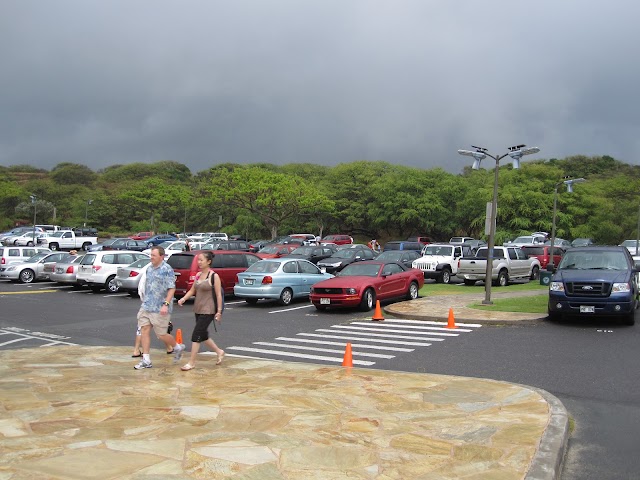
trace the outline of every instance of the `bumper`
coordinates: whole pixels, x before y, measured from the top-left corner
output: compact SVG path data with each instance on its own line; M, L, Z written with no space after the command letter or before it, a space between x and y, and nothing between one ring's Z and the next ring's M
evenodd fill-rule
M76 284L76 275L74 274L60 274L52 273L49 278L50 280L58 283L67 284Z
M330 295L314 294L310 296L310 301L315 305L329 307L342 307L342 308L359 307L361 300L360 295Z
M250 287L238 285L234 285L234 295L241 298L270 299L279 299L282 291L284 287L268 286Z
M128 278L122 279L116 277L116 283L119 289L119 290L130 291L137 291L139 283L139 276L132 279Z
M550 292L548 307L549 312L567 315L596 316L616 316L628 314L634 311L635 304L630 294L611 296L607 298L587 297L576 298ZM587 312L584 310L592 310L584 307L593 307L593 312Z
M6 271L4 272L0 272L0 279L17 280L18 280L20 271Z

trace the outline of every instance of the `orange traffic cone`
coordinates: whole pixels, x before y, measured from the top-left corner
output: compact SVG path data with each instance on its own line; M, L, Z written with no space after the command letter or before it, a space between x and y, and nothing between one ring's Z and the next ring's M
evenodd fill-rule
M183 344L182 333L181 329L178 328L176 331L176 343L179 344Z
M344 357L342 364L342 366L349 367L353 367L352 350L352 348L351 343L347 343L346 346Z
M384 317L382 313L379 300L376 300L376 306L374 314L372 318L373 321L383 321Z
M448 323L446 328L454 329L458 327L455 324L455 322L453 310L451 307L449 310L448 319Z

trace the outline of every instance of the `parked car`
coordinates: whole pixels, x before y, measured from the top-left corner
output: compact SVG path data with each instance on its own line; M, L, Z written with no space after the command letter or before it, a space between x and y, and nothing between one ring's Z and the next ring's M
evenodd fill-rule
M71 257L65 261L57 262L54 271L49 276L49 280L66 285L77 285L77 278L76 276L78 267L84 256L84 254Z
M420 252L425 245L419 242L407 241L389 241L384 246L383 251L396 250L412 250Z
M288 236L295 241L297 239L302 241L303 245L316 245L317 243L317 238L316 236L312 234L300 233L295 233L297 234L292 234ZM285 243L287 242L282 242Z
M228 250L241 251L250 252L250 246L249 242L238 240L233 241L231 240L209 240L209 242L213 244L213 250Z
M87 251L92 252L98 251L107 250L109 246L119 240L119 238L110 238L112 239L107 239L102 242L92 245L90 245L87 249ZM146 246L146 241L145 244Z
M474 239L472 240L468 240L463 243L462 242L462 246L471 249L474 254L480 248L487 245L487 243L483 240L478 239Z
M301 246L301 245L297 243L295 244L277 244L267 245L255 254L262 259L273 258L279 258L290 253Z
M359 262L374 259L376 255L371 249L366 247L362 248L347 248L339 250L330 257L320 261L317 263L318 267L323 268L329 273L335 274L335 273L340 271L347 266L355 262Z
M412 250L400 251L393 250L391 251L383 252L376 256L375 260L383 262L395 262L400 263L409 268L412 268L412 263L421 257L420 253Z
M316 309L321 310L328 308L358 307L363 311L369 311L375 306L376 300L380 301L403 297L409 300L418 299L418 293L424 282L424 277L422 271L406 267L398 263L373 260L355 263L346 267L334 278L320 282L313 286L311 290L310 299Z
M68 262L77 257L77 254L68 253L63 251L63 256L60 258L52 258L44 263L43 272L46 277L50 279L51 274L55 272L55 268L58 263L64 263Z
M541 269L546 269L551 259L551 245L542 245L540 246L525 246L521 248L529 258L534 257L539 260ZM560 261L566 250L565 248L557 246L553 250L553 265L555 266L559 265Z
M163 247L165 254L165 260L175 253L185 251L186 242L182 240L178 240L176 241L167 241L160 244L159 246ZM142 251L150 256L152 246ZM214 249L214 244L206 244L211 248L209 249ZM196 249L192 248L194 250Z
M332 243L336 245L353 244L353 239L351 236L342 234L333 234L325 236L321 239L321 243Z
M34 239L34 233L31 229L31 231L24 232L19 234L8 236L4 239L3 244L7 246L13 245L14 246L33 246L37 244L37 238L41 235L45 235L45 232L35 232L35 242Z
M237 274L237 282L234 287L234 294L240 298L244 298L247 303L254 304L261 299L278 300L281 305L289 305L294 298L308 298L312 286L319 282L333 277L333 275L322 272L317 266L306 260L286 257L284 258L262 260L252 264L246 271Z
M0 268L0 279L6 279L23 283L31 283L37 280L43 280L47 279L49 274L44 272L44 264L49 261L57 261L68 254L62 252L54 252L50 253L39 253L26 260L23 262L11 263Z
M135 261L149 256L141 252L129 251L99 251L97 252L88 252L81 261L76 276L78 285L87 285L95 292L105 289L109 293L114 293L118 291L118 287L115 280L117 272L117 268L129 265Z
M509 241L503 244L503 246L520 247L529 245L542 245L547 241L546 237L539 235L530 235L528 236L520 236L513 240L514 241Z
M595 245L596 242L593 239L589 238L575 238L571 243L572 247L579 247L586 246Z
M149 238L145 240L149 248L153 246L159 245L164 242L167 241L176 241L179 239L173 235L169 234L160 234Z
M0 266L9 265L7 264L22 262L32 257L38 253L51 253L50 249L42 247L28 247L6 246L0 246Z
M133 235L129 238L136 240L141 240L145 241L153 237L155 233L148 231L144 232L139 232L134 235Z
M249 242L250 244L249 251L253 253L254 253L258 252L268 244L271 242L268 240L264 240L260 239L258 240L253 240Z
M244 271L251 265L261 259L257 255L249 252L220 250L213 252L215 255L212 265L213 270L219 274L223 288L226 293L232 294L236 280L236 275ZM166 262L174 269L176 277L176 287L175 296L180 297L184 296L194 283L196 275L199 271L197 263L197 255L202 251L192 251L188 252L179 252L172 255Z
M136 240L129 238L115 238L117 239L112 239L107 243L101 244L101 250L120 250L139 251L141 252L148 248L146 241L142 240ZM90 246L89 250L93 250Z
M3 243L6 238L12 236L18 236L30 231L33 232L34 228L32 227L17 227L10 230L11 231L4 232L0 234L0 243ZM36 226L36 232L45 232L42 228Z
M285 257L290 258L298 258L307 260L315 264L324 259L332 256L337 250L335 246L325 245L320 246L301 246L292 251Z
M143 258L135 261L131 264L125 267L118 267L116 273L116 284L118 288L118 291L128 292L130 296L138 296L138 287L140 280L140 276L143 270L147 267L150 262L150 258Z
M412 267L423 271L425 279L435 279L437 283L450 283L452 277L457 275L458 271L458 260L464 256L474 255L475 253L472 249L462 244L446 244L432 243L423 248L421 257L412 263Z
M475 240L473 237L459 236L454 236L456 237L451 237L448 243L454 245L461 245L467 242Z
M572 244L568 240L556 237L554 240L553 238L555 246L564 248L565 250L572 247ZM544 245L551 246L551 239L550 239L546 241L545 240Z
M625 240L619 245L626 247L632 255L636 255L640 254L640 244L637 240L633 239L631 240Z
M635 264L629 250L620 246L590 246L586 247L576 247L567 251L554 273L549 286L548 314L551 321L566 316L576 316L580 317L601 316L619 317L624 323L632 326L635 322L635 312L639 305L638 275L640 268Z
M422 244L423 246L433 242L433 238L426 236L413 236L407 238L407 241L412 242L417 242Z

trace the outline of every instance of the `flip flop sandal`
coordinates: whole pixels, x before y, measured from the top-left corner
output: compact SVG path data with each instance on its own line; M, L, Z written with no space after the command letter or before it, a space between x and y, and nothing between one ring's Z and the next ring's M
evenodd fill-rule
M188 371L194 368L190 363L184 364L181 368L182 371Z
M143 355L141 351L140 353L136 355L132 355L131 357L133 358L137 358L142 357L142 356Z
M171 355L174 354L174 350L170 350L172 351L167 351L166 353L167 355Z
M223 350L222 353L218 355L217 354L217 358L216 365L220 365L224 359L225 353Z

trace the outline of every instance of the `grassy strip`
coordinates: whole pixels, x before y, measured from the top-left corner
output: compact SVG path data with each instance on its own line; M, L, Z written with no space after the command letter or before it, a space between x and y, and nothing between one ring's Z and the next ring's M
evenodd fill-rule
M547 313L547 309L548 295L535 295L533 296L524 296L513 298L492 299L493 305L484 305L480 303L476 303L468 305L471 308L475 308L480 310L495 311L530 313L538 313L543 314Z
M474 286L467 286L463 284L448 284L426 283L419 292L422 297L438 295L452 295L474 293L484 293L484 284L479 282ZM543 290L547 290L549 286L540 285L538 280L522 283L511 284L506 287L492 287L492 292L513 292L520 291Z

